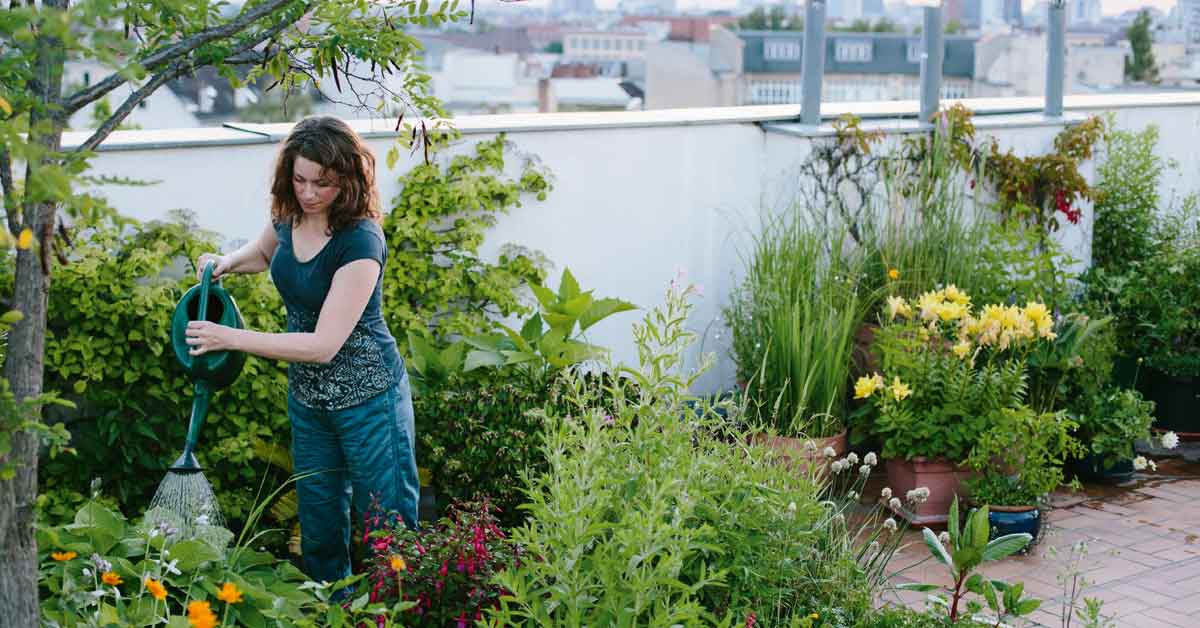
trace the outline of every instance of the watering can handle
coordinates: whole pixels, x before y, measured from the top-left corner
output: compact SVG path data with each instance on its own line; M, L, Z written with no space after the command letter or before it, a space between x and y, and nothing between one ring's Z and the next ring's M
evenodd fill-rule
M208 261L205 265L202 276L197 314L197 319L201 321L207 320L207 311L209 291L215 266L214 261Z

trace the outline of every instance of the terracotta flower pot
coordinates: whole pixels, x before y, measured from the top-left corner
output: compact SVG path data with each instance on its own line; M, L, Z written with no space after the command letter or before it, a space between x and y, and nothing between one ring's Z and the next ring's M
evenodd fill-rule
M752 435L752 442L763 445L777 452L787 461L804 461L811 462L828 460L823 452L828 447L833 447L837 457L842 457L848 450L847 435L847 430L843 429L840 433L828 438L802 438L778 436L771 436L761 433ZM812 452L807 449L804 444L810 440L816 446Z
M950 506L957 494L961 504L965 499L966 493L963 487L963 481L973 476L974 472L964 466L939 458L935 459L918 457L911 460L893 459L886 460L888 483L894 495L904 502L899 514L915 525L941 525L946 523ZM921 504L911 504L906 499L907 492L919 487L926 487L930 493L928 500Z

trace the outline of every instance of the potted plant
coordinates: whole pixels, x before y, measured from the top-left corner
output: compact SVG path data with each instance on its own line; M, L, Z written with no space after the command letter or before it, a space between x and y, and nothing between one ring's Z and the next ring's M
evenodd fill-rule
M766 222L756 240L742 280L724 314L733 332L733 349L740 379L744 379L748 418L762 429L755 437L789 457L808 458L831 447L838 456L846 452L846 389L849 381L855 332L864 315L856 283L862 268L862 256L842 246L842 241L812 228L795 216Z
M1043 304L1031 302L1024 307L989 305L975 311L969 296L952 285L940 290L923 294L914 305L897 296L889 297L875 346L881 357L882 372L861 377L855 384L855 398L871 400L856 416L864 418L865 427L879 439L893 490L906 490L922 486L930 487L932 497L918 508L901 513L914 524L944 523L948 507L972 471L963 464L981 436L1003 419L1003 411L1024 408L1026 389L1026 354L1040 342L1054 338L1053 320Z
M1111 387L1104 394L1092 399L1090 404L1076 413L1074 418L1077 424L1077 437L1085 445L1082 454L1074 464L1074 472L1083 479L1111 483L1118 483L1130 480L1135 470L1135 443L1140 440L1148 440L1152 437L1150 429L1154 421L1154 402L1145 400L1137 390Z
M995 414L996 423L980 437L968 458L967 465L979 474L965 482L973 503L987 506L992 530L999 534L1028 533L1036 540L1041 526L1041 505L1048 494L1064 483L1063 463L1068 457L1082 454L1082 445L1071 434L1077 426L1066 412L1037 412L1027 406L1015 409L1005 409Z

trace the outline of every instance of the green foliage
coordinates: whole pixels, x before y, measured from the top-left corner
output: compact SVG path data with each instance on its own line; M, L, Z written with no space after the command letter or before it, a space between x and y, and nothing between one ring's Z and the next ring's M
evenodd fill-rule
M762 6L756 7L748 14L740 18L737 23L737 29L747 30L803 31L803 16L799 14L790 14L783 5L773 5L768 9Z
M545 262L534 252L514 249L505 250L494 264L484 260L477 254L486 230L495 222L496 216L520 205L525 194L543 201L551 188L547 171L531 159L525 161L516 179L505 176L505 150L509 147L503 134L493 139L476 144L474 154L456 156L443 168L436 164L418 165L399 178L403 187L383 225L389 246L388 279L384 286L385 317L393 334L402 339L412 332L420 336L430 334L439 341L498 330L495 319L528 312L514 291L526 284L542 284Z
M1105 356L1106 343L1112 344L1112 334L1103 332L1110 329L1111 317L1093 318L1084 314L1075 313L1058 318L1054 329L1056 336L1053 340L1038 345L1028 356L1030 380L1030 405L1039 412L1048 412L1064 407L1072 400L1078 402L1081 398L1099 393L1099 389L1111 376L1113 359L1111 353Z
M370 602L366 593L344 606L330 600L331 593L362 580L357 575L337 583L310 583L297 568L266 553L208 538L184 539L167 524L130 523L123 515L90 501L65 525L38 528L39 576L43 620L62 626L118 625L125 626L188 626L189 603L205 601L224 626L290 625L300 627L348 628L381 617L387 626L397 626L392 620L412 604L402 603L392 607ZM228 596L232 586L240 596L240 601ZM156 597L151 582L164 587ZM218 538L227 540L231 535L225 530ZM218 601L221 590L226 591L226 600Z
M815 437L833 436L845 427L846 411L845 391L850 372L855 333L864 316L857 282L862 275L863 259L846 243L828 240L826 235L804 224L798 216L767 221L755 239L753 254L747 261L743 283L735 289L723 315L733 331L733 348L739 378L748 383L753 401L752 417L789 436L804 434Z
M984 279L978 282L977 297L984 301L1000 303L1021 303L1031 301L1042 301L1054 310L1066 309L1072 293L1072 286L1076 276L1070 269L1077 261L1068 254L1057 240L1046 236L1042 226L1031 226L1015 220L1004 220L986 226L983 230L984 244L979 251L978 263L982 270L978 276Z
M465 342L473 348L466 354L464 368L468 371L481 367L511 368L525 375L534 382L543 381L563 369L605 357L608 350L581 340L587 330L597 323L614 314L637 309L633 304L614 298L594 298L591 290L583 291L569 269L564 269L557 293L540 284L529 285L540 304L540 310L525 321L519 331L499 324L504 333L470 337Z
M1105 134L1102 154L1104 158L1097 168L1097 188L1099 192L1096 202L1092 252L1093 267L1112 274L1123 274L1133 265L1145 261L1152 252L1152 239L1156 215L1160 206L1158 185L1166 166L1154 151L1159 135L1157 126L1150 126L1139 132L1114 129L1110 123L1110 130Z
M536 474L545 470L546 462L539 445L543 428L542 415L536 411L554 402L557 394L552 386L546 385L537 388L512 381L508 374L490 369L486 372L467 377L454 377L426 394L414 397L418 450L422 466L430 469L432 482L441 501L469 500L478 495L488 496L499 509L501 520L510 523L518 521L523 514L516 508L523 500L520 479L525 472Z
M1147 10L1141 10L1126 31L1133 57L1125 57L1125 78L1134 81L1156 81L1158 76L1158 68L1153 52L1152 18Z
M1135 390L1113 387L1077 406L1074 419L1078 422L1078 437L1086 446L1087 452L1100 458L1102 468L1111 468L1115 463L1132 459L1134 443L1140 440L1148 440L1151 436L1150 428L1154 420L1154 402L1143 399L1141 393Z
M988 580L975 571L985 562L999 560L1024 549L1033 539L1026 533L1005 535L991 540L987 506L971 511L960 529L958 501L956 496L949 511L946 536L943 540L928 528L922 529L924 540L933 558L947 567L953 586L946 588L951 597L939 594L930 596L930 600L948 611L948 620L955 625L961 618L974 616L985 607L973 599L963 609L961 605L969 592L983 599L987 607L996 617L996 624L1030 614L1040 607L1042 601L1023 597L1023 583L1010 584L997 580ZM900 585L903 589L931 591L937 588L930 585Z
M212 248L212 237L196 230L193 225L179 218L169 222L149 223L123 232L106 226L91 227L75 248L73 263L61 268L51 289L46 354L46 384L49 389L70 390L80 410L69 418L78 455L43 462L41 509L53 517L68 516L95 476L99 477L124 511L138 513L144 508L183 443L192 399L191 381L177 363L168 343L170 318L182 293L195 282L187 261ZM255 442L275 442L288 431L286 369L279 363L250 359L240 379L218 395L207 418L198 455L221 498L222 509L233 522L247 516L264 467L256 468ZM235 276L226 281L250 329L281 332L285 327L282 304L265 276Z
M745 446L741 435L724 433L728 424L703 405L693 408L686 391L700 373L681 371L683 353L693 337L685 328L690 290L671 288L666 305L651 312L633 332L639 348L640 369L624 368L619 373L636 384L636 393L625 389L622 377L600 392L572 378L566 400L573 411L548 415L543 449L549 464L547 472L527 477L529 519L512 536L528 555L537 557L498 575L497 582L511 592L491 618L499 622L541 625L740 625L751 609L780 619L779 626L804 617L827 601L868 610L870 597L853 555L817 547L812 538L839 519L818 501L818 485L802 473L781 473L764 449ZM612 403L612 411L598 403Z
M1022 506L1037 505L1044 497L1064 483L1063 465L1068 457L1077 457L1083 453L1083 446L1070 435L1078 425L1064 412L1036 412L1026 406L1015 409L1004 409L997 413L991 428L981 435L967 460L967 465L980 473L978 478L968 480L966 484L974 502L994 506Z

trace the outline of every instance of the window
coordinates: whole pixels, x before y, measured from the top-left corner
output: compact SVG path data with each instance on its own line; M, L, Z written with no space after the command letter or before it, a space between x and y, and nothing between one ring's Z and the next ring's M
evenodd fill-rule
M801 43L797 40L769 39L764 41L764 59L769 60L799 60L801 53Z
M602 48L605 50L610 50L612 46L612 40L610 39L606 39L602 40Z
M907 42L907 60L911 63L920 63L924 52L922 41L916 40L918 41L911 41Z
M783 104L800 102L801 85L799 81L752 81L751 86L751 104Z
M872 60L872 42L868 40L862 40L846 39L836 41L835 56L836 60L840 62L868 62Z
M644 51L646 47L646 42L643 40L641 40L637 42L637 49L640 51Z

